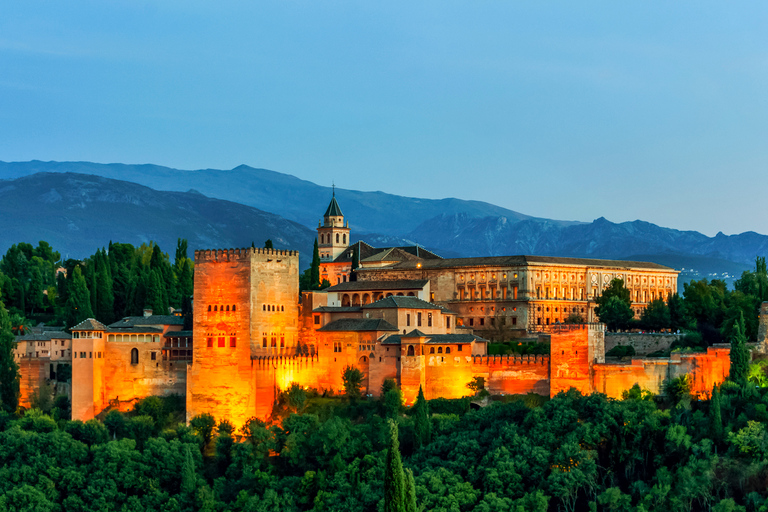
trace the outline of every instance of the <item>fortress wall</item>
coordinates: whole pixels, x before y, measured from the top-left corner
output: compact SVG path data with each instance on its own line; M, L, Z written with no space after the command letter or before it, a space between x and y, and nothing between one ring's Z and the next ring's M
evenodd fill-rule
M614 398L621 398L622 392L629 389L635 384L656 394L663 393L665 381L690 374L692 394L703 399L710 396L713 386L724 381L730 370L730 347L718 345L707 349L707 353L675 354L670 358L660 359L632 359L631 364L595 364L593 381L595 391L602 393Z
M609 351L616 346L620 345L633 347L637 355L647 355L656 351L663 350L669 350L672 343L683 336L682 335L672 334L631 333L605 333L605 350Z
M592 392L592 381L591 374L592 366L596 360L599 361L604 357L601 352L601 348L604 341L604 324L577 324L569 325L565 324L553 329L551 334L550 355L551 359L550 392L551 398L561 391L566 391L572 387L585 394Z
M32 396L41 386L47 377L47 373L48 361L35 358L22 358L19 362L20 386L19 406L26 408L31 407L31 400Z
M104 359L105 407L111 404L122 410L130 410L137 400L150 396L184 395L186 391L187 363L178 361L162 361L162 350L163 341L141 343L119 342L106 342ZM131 364L131 351L135 347L139 352L138 364ZM151 360L154 352L156 360Z
M550 382L549 357L545 355L507 355L503 356L482 356L473 358L473 375L484 377L486 389L492 394L519 394L536 393L545 396L549 395Z

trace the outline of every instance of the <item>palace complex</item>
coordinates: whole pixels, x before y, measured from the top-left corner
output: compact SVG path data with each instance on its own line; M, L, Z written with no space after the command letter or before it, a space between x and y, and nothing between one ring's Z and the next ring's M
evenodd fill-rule
M349 226L334 195L317 229L321 277L333 285L321 291L299 292L299 259L296 251L248 248L195 251L193 331L184 331L181 317L146 313L144 317L129 317L107 326L91 318L72 328L71 336L63 332L32 334L18 358L26 363L22 379L53 378L55 369L33 366L28 356L38 343L72 361L72 418L86 420L111 407L127 408L138 399L151 395L185 394L188 418L205 412L242 426L249 417L268 418L278 393L293 383L321 390L342 391L342 370L349 364L363 371L363 394L378 395L385 379L396 379L407 403L412 404L421 386L427 398L466 396L470 380L479 376L492 394L537 393L550 396L572 387L586 393L596 391L616 397L635 384L659 393L665 380L690 373L695 394L705 395L729 374L729 346L710 347L707 352L606 364L603 326L594 314L595 300L612 279L621 278L631 293L632 308L638 316L650 301L677 293L677 271L654 263L530 256L445 259L418 246L375 248L363 242L351 243ZM533 336L550 341L549 355L489 356L487 340Z

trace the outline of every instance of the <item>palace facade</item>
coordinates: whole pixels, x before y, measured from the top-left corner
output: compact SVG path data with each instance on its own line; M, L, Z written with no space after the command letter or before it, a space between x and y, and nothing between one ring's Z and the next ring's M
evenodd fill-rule
M350 364L364 373L363 393L378 396L385 379L395 379L409 405L422 387L427 398L466 396L470 380L479 376L492 394L538 393L549 396L572 387L585 392L599 391L615 397L636 383L658 393L666 379L690 373L695 394L704 395L727 376L730 364L728 346L710 347L707 352L611 364L605 362L604 327L594 313L595 299L614 277L623 279L630 291L636 315L652 300L677 292L677 271L653 263L526 256L445 259L418 246L375 248L361 241L350 245L350 229L334 196L317 229L322 277L333 284L326 290L298 293L299 260L297 252L254 248L195 251L194 330L182 331L182 320L167 316L130 317L107 327L92 318L71 329L73 418L86 420L112 408L129 408L136 400L154 394L185 394L188 418L205 412L242 426L250 417L268 418L278 394L292 383L325 391L342 392L342 371ZM550 341L549 354L524 356L489 356L488 338L537 335Z

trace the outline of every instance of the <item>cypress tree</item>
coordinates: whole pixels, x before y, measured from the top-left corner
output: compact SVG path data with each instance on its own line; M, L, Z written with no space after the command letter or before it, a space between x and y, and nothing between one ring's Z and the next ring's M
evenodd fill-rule
M8 312L5 308L4 303L0 300L0 410L11 412L16 410L20 393L20 384L19 367L14 358L14 350L16 345L15 338L12 331L10 317Z
M68 298L65 307L65 316L68 326L71 327L86 319L94 316L91 306L90 299L90 295L85 278L82 273L80 266L76 266L73 271L72 280L68 288Z
M431 423L429 417L429 407L423 393L422 387L420 385L418 397L414 406L414 426L417 448L430 443L431 436Z
M746 339L744 333L745 329L743 313L739 312L739 318L734 324L731 338L730 363L731 361L730 374L730 379L734 382L742 385L746 383L747 379L748 367L750 359L750 354L749 350L746 346Z
M320 288L320 261L318 241L316 237L314 242L313 257L310 269L310 278L309 289L315 289L315 290Z
M392 420L388 420L389 430L389 445L385 463L384 488L384 512L405 512L405 478L399 449L398 430L396 423Z
M113 282L109 268L109 263L105 253L100 253L98 267L96 273L97 277L96 282L96 306L94 310L97 319L105 323L111 323L114 319L114 301Z
M415 483L413 473L409 468L405 468L405 512L417 512L418 509L416 504Z
M182 510L191 510L194 503L197 490L197 478L194 461L188 444L185 448L185 458L181 470L181 482L180 489L182 502L185 506Z
M710 413L709 417L710 421L710 433L712 437L716 442L722 439L723 430L721 404L720 394L717 386L713 386L712 396L710 402Z

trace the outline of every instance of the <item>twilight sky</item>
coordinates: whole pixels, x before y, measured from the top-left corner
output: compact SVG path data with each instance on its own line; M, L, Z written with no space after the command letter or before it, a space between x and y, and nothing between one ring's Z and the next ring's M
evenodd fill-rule
M677 2L349 1L80 1L0 2L0 160L83 160L99 162L152 163L185 169L230 168L243 164L288 173L320 184L430 198L455 197L491 202L529 215L587 221L603 216L615 222L640 219L669 227L714 233L768 232L768 2Z

